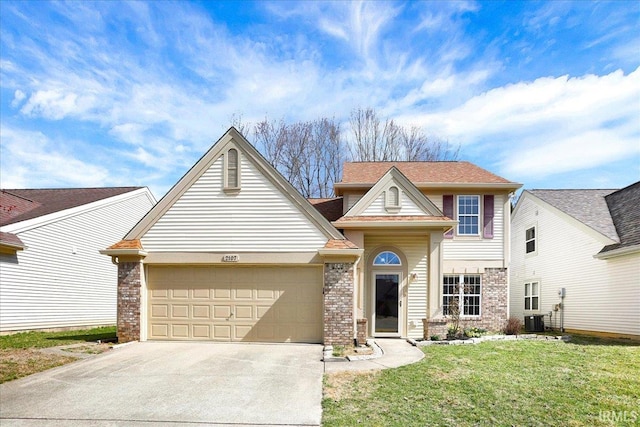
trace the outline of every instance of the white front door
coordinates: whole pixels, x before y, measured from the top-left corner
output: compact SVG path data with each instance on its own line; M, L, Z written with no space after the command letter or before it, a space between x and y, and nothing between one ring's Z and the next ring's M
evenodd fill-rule
M374 336L401 336L402 314L402 302L400 290L401 278L401 273L397 272L389 272L377 273L373 273L373 296L374 302L373 330Z

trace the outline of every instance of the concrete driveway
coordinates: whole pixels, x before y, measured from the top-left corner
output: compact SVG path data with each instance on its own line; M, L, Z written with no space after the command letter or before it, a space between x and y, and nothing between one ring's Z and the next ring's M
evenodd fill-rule
M84 425L112 426L137 425L265 425L319 425L321 420L321 404L323 364L321 360L322 346L298 344L245 344L166 342L143 342L121 347L99 356L0 385L0 422L1 426Z

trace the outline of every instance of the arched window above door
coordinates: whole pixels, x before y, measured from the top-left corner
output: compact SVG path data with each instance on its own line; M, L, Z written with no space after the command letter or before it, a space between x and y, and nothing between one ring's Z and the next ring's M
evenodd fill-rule
M377 255L374 260L373 265L376 266L401 265L401 261L398 255L393 252L389 251L384 251Z

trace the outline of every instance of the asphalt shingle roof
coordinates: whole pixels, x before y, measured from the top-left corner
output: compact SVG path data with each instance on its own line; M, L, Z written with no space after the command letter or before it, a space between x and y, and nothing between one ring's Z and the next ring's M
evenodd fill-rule
M342 184L355 183L362 183L371 184L376 183L393 165L397 168L412 182L416 185L423 183L473 183L508 184L512 182L505 179L467 161L432 161L428 162L346 162L343 166Z
M631 246L640 245L640 181L627 187L609 194L605 198L607 204L618 235L620 238L620 243L618 243L606 246L601 252L606 252L612 250Z
M613 189L573 189L571 190L527 190L532 194L609 238L615 241L620 242L618 234L605 199L606 196L616 191Z
M6 225L15 223L83 205L136 190L144 187L107 187L105 188L73 188L51 189L1 189L0 194L0 225Z

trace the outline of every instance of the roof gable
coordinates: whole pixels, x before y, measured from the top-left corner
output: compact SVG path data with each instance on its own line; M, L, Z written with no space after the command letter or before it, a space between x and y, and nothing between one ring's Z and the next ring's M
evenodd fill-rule
M543 201L613 241L618 242L619 238L606 202L605 197L615 191L611 189L562 189L560 190L527 190L528 193Z
M406 216L407 214L414 216L445 217L442 211L436 206L405 177L400 170L393 165L378 181L344 216L345 218L359 216ZM385 194L393 185L399 189L403 207L388 213L372 205L377 201L384 205Z
M50 189L3 189L0 193L0 225L3 226L37 218L88 204L144 188L145 187L106 187L104 188L72 188Z
M288 206L298 212L311 223L328 239L344 240L344 236L325 218L287 181L269 164L266 160L233 126L223 135L169 191L158 203L127 235L125 240L144 239L145 234L161 221L162 219L200 179L209 179L206 174L213 174L213 166L229 148L237 148L244 159L248 161L253 169L271 185L281 196L287 200ZM240 195L245 196L241 191Z

